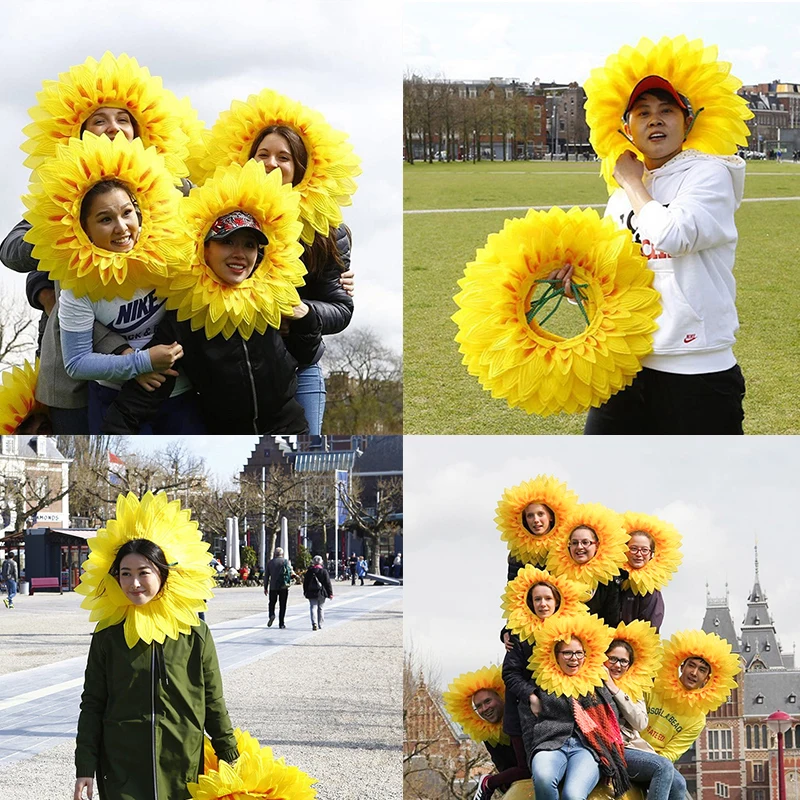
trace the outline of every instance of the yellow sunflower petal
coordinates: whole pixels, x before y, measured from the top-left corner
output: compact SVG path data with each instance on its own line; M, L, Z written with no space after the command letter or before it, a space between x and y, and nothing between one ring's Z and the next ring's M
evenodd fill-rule
M653 516L628 511L623 517L623 522L626 532L630 535L638 531L649 533L655 543L655 551L651 560L638 570L628 567L630 588L635 594L644 595L662 589L671 579L682 561L682 554L681 550L682 538L679 532L671 525Z
M33 366L26 360L23 366L15 366L3 372L0 387L0 434L14 434L27 417L45 408L35 398L35 392L39 370L39 362L37 358Z
M190 258L172 270L170 280L157 287L157 294L166 300L167 309L176 309L178 320L190 320L193 331L203 328L209 340L220 333L227 339L237 330L245 340L256 330L263 334L267 327L280 328L281 315L291 315L293 307L300 303L296 287L303 285L306 268L300 260L302 246L298 241L301 225L298 219L299 195L282 184L278 169L267 175L260 164L252 160L243 167L235 164L219 168L213 177L179 201L182 224L182 246L190 251ZM204 258L204 240L214 221L221 216L236 209L245 210L257 220L269 243L264 249L264 258L249 278L236 287L223 283L206 264Z
M112 139L87 132L82 139L72 139L59 148L56 155L38 168L36 180L30 184L30 194L22 198L28 209L24 217L33 226L25 235L25 240L33 244L33 256L39 260L41 269L79 296L88 295L91 300L131 299L136 289L149 288L167 278L174 266L189 259L189 252L179 236L177 216L179 195L161 157L153 147L146 149L140 139L129 142L122 135ZM142 214L142 221L139 238L132 250L124 253L109 252L93 245L79 222L83 196L99 181L116 178L125 184L136 199Z
M569 617L560 615L549 618L538 631L532 655L528 665L538 686L545 691L553 694L575 697L591 693L596 688L602 686L606 675L604 666L608 646L613 639L614 631L603 623L597 616L585 614ZM554 648L558 642L568 642L574 637L579 639L583 647L585 658L579 671L573 676L566 675L557 664Z
M540 475L533 479L522 483L505 491L497 506L495 522L501 533L501 539L507 542L511 554L522 563L542 564L546 558L550 545L558 536L562 529L563 518L576 506L578 498L566 485L551 476ZM554 513L554 524L550 531L540 536L534 536L522 523L525 507L534 502L547 506Z
M700 630L677 631L664 646L662 666L657 675L654 688L677 714L710 713L723 704L736 684L735 678L741 668L739 658L732 650L730 643L713 633L706 633ZM711 674L705 686L700 689L687 690L679 680L679 670L684 661L691 656L700 657L708 663L711 669Z
M140 500L134 493L118 496L115 517L89 541L90 554L75 592L86 595L81 607L91 610L90 620L98 623L98 631L125 620L125 638L130 648L138 641L163 643L167 637L176 639L180 633L189 633L192 627L199 624L198 613L204 610L206 600L213 596L211 589L214 582L210 551L189 511L181 509L179 500L170 501L165 493L153 494L149 492ZM109 571L119 549L127 541L141 538L151 540L162 549L169 564L174 564L161 592L143 607L131 604Z
M552 616L572 616L583 613L589 613L584 601L588 600L592 590L584 584L576 582L562 576L555 576L528 563L518 574L514 580L508 582L501 600L503 616L507 621L507 627L521 639L534 643L538 631L546 620L540 619L530 608L527 602L528 593L536 583L547 582L555 586L561 595L561 603Z
M456 337L465 367L493 397L505 399L508 404L542 416L560 412L574 413L603 403L613 394L630 384L641 367L640 360L652 349L652 336L660 310L659 295L651 286L653 275L647 268L646 261L627 231L618 230L612 219L601 219L595 210L574 208L568 212L555 208L545 212L530 210L524 219L507 220L501 233L489 235L486 246L477 251L476 260L468 264L459 283L461 290L454 299L459 309L452 317L459 329ZM574 283L588 284L585 308L590 324L579 334L567 339L547 331L535 319L529 323L526 317L539 280L568 263L575 267Z
M164 89L160 78L152 76L147 68L140 67L135 59L123 54L117 57L106 51L99 62L92 58L60 75L57 81L44 81L42 90L37 95L38 105L28 111L34 121L23 130L29 138L21 147L29 155L24 164L34 170L56 154L58 146L81 136L81 127L91 112L101 106L126 109L136 121L140 137L146 148L152 146L165 158L167 171L176 178L189 175L184 161L189 156L187 135L184 130L183 117L187 110L172 93ZM186 125L191 128L191 118Z
M231 765L217 759L211 748L209 740L205 740L205 774L199 776L197 783L190 783L186 786L194 800L312 800L318 795L313 785L318 781L294 766L286 765L283 758L275 759L270 747L261 747L255 738L237 728L235 734L240 755L235 764Z
M550 549L547 562L547 570L554 574L562 575L595 588L600 583L607 583L612 578L620 574L620 568L627 564L627 547L628 535L623 526L621 516L601 505L596 503L577 505L564 521L561 534ZM596 555L585 564L577 564L571 557L568 545L571 533L579 526L587 526L596 532L598 543Z
M502 729L502 721L493 724L481 718L473 708L472 697L479 690L486 689L494 691L504 700L505 696L505 685L502 679L502 668L498 665L488 666L475 671L461 674L451 682L442 696L445 709L450 717L459 724L466 734L475 742L488 742L494 745L499 743L508 744L510 740Z
M735 155L739 146L746 146L749 132L745 121L753 116L744 98L736 93L743 83L730 74L731 63L717 61L717 47L704 47L700 39L689 41L684 35L673 38L664 37L656 44L643 37L635 48L625 46L619 52L608 57L604 66L593 70L585 84L587 122L590 128L590 141L602 164L602 173L610 193L618 186L612 175L618 157L628 149L644 157L622 133L623 116L633 89L640 80L650 75L657 75L669 81L678 92L687 97L695 114L695 122L686 139L684 147L715 155Z
M638 702L652 687L655 676L661 666L662 656L662 645L659 635L649 622L638 620L627 623L621 622L614 631L614 640L621 640L626 642L632 647L634 654L634 662L629 668L619 679L614 679L617 686L629 696L634 702Z
M300 218L303 223L302 240L309 244L313 242L315 231L327 237L330 228L342 224L341 206L350 205L356 185L353 179L361 173L360 160L354 153L346 134L331 127L319 113L270 89L265 89L257 95L250 95L245 103L234 100L229 111L221 112L206 141L206 156L200 162L206 178L210 177L217 167L235 163L243 165L247 162L252 144L263 130L272 125L281 125L293 129L302 139L308 156L308 164L302 181L294 188L301 195Z

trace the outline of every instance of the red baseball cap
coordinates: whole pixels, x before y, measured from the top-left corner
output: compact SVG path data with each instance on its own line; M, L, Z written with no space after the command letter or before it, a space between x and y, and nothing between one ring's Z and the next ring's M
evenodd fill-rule
M235 210L220 217L215 221L205 238L205 242L212 240L223 240L238 230L247 229L251 229L254 233L259 243L263 246L268 245L268 240L254 217L248 213L242 210Z
M688 101L683 96L678 93L669 81L657 75L651 75L644 78L638 82L632 91L623 117L627 115L638 98L645 92L655 89L660 89L670 94L675 100L679 107L687 111L691 111Z

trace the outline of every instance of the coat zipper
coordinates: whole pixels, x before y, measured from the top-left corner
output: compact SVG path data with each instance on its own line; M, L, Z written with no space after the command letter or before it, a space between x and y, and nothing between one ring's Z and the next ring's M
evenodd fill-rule
M258 414L258 405L255 382L246 342L243 338L242 340L242 344L244 351L245 358L248 370L248 375L250 379L251 390L254 410L253 423L253 429L254 433L259 433L257 424Z
M152 641L151 646L151 725L152 759L154 800L158 800L157 777L156 740L155 698L156 694L156 643Z

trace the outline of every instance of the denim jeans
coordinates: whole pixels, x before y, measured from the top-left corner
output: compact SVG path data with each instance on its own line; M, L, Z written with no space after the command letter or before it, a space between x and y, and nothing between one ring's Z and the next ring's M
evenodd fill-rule
M633 748L625 747L625 755L630 779L635 782L649 784L646 800L683 800L686 785L684 779L667 758L654 753Z
M317 363L306 367L298 368L297 373L297 382L296 399L303 409L309 428L309 435L320 436L326 400L326 391L323 373L320 365Z
M576 737L572 736L557 750L537 752L533 758L531 766L536 800L559 800L559 784L564 777L561 800L585 800L599 781L600 774L598 765L591 751L584 747Z
M5 580L7 591L7 599L9 604L13 604L13 600L17 592L17 581L10 579Z
M316 624L320 627L322 626L324 619L324 612L323 608L326 598L322 596L318 598L309 598L310 612L310 617L312 625ZM315 619L315 608L317 613Z

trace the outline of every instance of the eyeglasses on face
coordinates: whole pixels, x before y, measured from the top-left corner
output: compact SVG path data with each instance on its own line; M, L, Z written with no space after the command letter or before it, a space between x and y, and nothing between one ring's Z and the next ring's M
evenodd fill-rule
M582 546L587 548L592 545L596 545L597 543L591 540L586 540L576 541L572 540L568 543L570 548Z
M613 665L617 665L625 667L629 666L630 662L628 659L622 658L613 657L609 657L607 661Z
M563 650L558 654L566 660L583 660L585 657L585 651L573 651Z
M628 551L633 554L647 554L651 552L651 550L649 547L645 547L631 546Z

